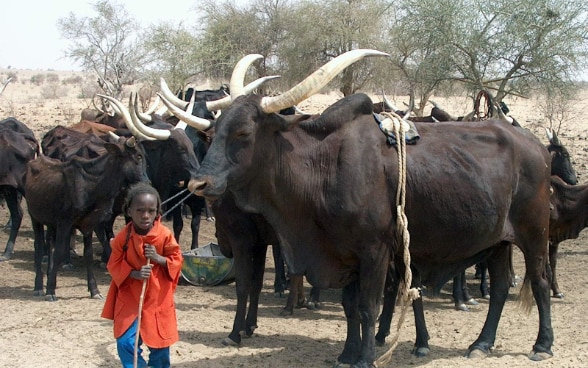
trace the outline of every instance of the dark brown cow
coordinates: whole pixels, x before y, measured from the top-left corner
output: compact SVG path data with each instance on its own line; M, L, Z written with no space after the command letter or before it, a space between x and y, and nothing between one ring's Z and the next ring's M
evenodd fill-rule
M34 295L38 296L43 295L43 273L41 266L44 249L44 224L55 230L56 237L54 249L49 249L49 259L47 277L46 300L56 301L55 295L57 271L65 258L65 254L69 249L69 241L74 228L80 231L84 238L84 260L86 265L88 278L88 289L93 298L101 298L92 269L92 252L91 235L97 224L110 218L115 197L124 187L138 181L147 181L144 153L141 147L137 145L134 138L120 138L120 143L104 143L106 153L94 158L87 158L75 156L64 162L42 156L28 163L25 179L25 196L35 235L35 280Z
M577 184L577 177L568 151L559 139L555 131L546 128L547 137L549 141L547 148L551 155L551 174L559 177L568 184L573 185ZM466 304L474 305L479 304L469 294L465 278L465 270L453 279L453 293L454 303L457 310L467 311L469 309ZM489 288L487 274L487 268L484 261L476 265L476 275L479 275L480 281L480 289L482 297L489 298ZM552 282L552 289L558 291L553 293L555 297L562 298L563 294L559 290L557 283ZM511 270L512 279L511 283L512 287L516 285L514 270ZM557 253L557 244L553 252Z
M559 243L565 240L577 238L582 230L588 226L588 185L570 185L557 176L551 176L551 185L553 192L551 199L551 207L549 234L549 254L551 274L552 279L551 288L554 296L558 298L563 298L563 294L559 288L556 275L557 257Z
M10 213L10 232L6 247L0 259L0 261L11 259L14 251L15 241L22 221L23 211L21 205L22 196L24 189L24 183L23 181L27 162L35 158L39 151L39 145L32 131L23 123L12 117L0 121L0 194L6 202Z
M81 115L81 121L86 121L91 122L98 123L112 127L116 129L126 129L124 118L121 114L117 113L111 113L104 112L99 110L86 108L82 110Z
M364 94L352 95L337 102L316 119L300 116L286 117L273 113L315 93L348 64L336 59L280 97L241 96L244 73L234 71L230 87L234 101L217 122L216 135L196 177L190 181L188 188L213 200L230 190L240 208L263 215L278 234L283 253L293 273L306 276L312 285L322 288L343 288L343 305L348 324L347 338L338 362L364 367L373 366L375 359L375 324L390 258L399 270L403 269L403 249L397 238L396 194L399 181L398 150L388 145L373 117L371 100ZM498 324L508 293L508 245L514 243L521 249L526 258L525 297L533 295L538 306L539 331L531 359L545 359L552 356L553 334L550 315L549 285L545 275L549 218L550 162L547 150L532 133L500 121L489 121L480 124L458 123L416 124L421 137L419 143L406 147L406 207L414 281L438 289L458 271L487 257L492 281L490 305L485 325L476 341L468 348L468 356L474 351L487 353L494 344ZM344 54L357 60L362 50ZM317 82L320 75L330 77Z

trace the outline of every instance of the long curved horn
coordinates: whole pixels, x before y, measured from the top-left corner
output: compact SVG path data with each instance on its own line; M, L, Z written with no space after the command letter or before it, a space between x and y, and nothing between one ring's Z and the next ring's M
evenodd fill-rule
M152 137L147 136L139 131L133 123L131 116L128 110L124 107L120 101L109 96L99 94L98 96L106 99L112 103L112 104L117 106L117 107L121 112L121 114L125 120L126 126L131 132L133 136L140 138L144 140L156 140Z
M135 113L138 108L138 98L137 94L130 93L129 101L129 105L130 115L133 122L136 128L144 134L150 136L159 140L167 140L171 135L171 131L164 129L155 129L150 127L143 124Z
M233 70L232 77L230 83L230 94L231 100L235 100L236 98L245 94L243 82L247 71L250 65L257 60L263 59L263 56L259 54L249 54L244 57L238 61Z
M387 97L384 93L383 98L384 102L387 107L391 110L395 112L400 110L387 98Z
M160 102L160 97L161 96L157 95L155 100L150 106L144 113L145 114L149 115L153 114L156 110Z
M510 117L505 115L498 103L494 103L493 107L497 112L498 115L500 119L504 120L512 124L513 123L513 119Z
M160 80L160 92L162 96L174 105L184 110L185 110L189 103L179 98L172 93L168 86L163 77L161 77Z
M408 108L405 113L403 117L403 120L407 120L414 109L415 103L414 91L411 91L409 97L409 103Z
M134 114L142 121L147 123L151 123L153 120L152 116L146 113L141 112L139 109L138 104L133 104L133 106Z
M172 93L164 79L160 77L161 93L161 97L167 99L171 103L181 109L185 110L189 103L178 98ZM210 101L206 101L206 106L209 111L213 111L222 109L228 107L231 103L231 95L225 97L218 100ZM277 75L272 76L268 76L260 78L250 83L244 87L244 93L248 94L266 82L281 77Z
M12 81L13 77L9 77L0 89L0 94L2 94L5 89L10 82Z
M338 74L350 65L368 56L389 56L389 54L374 50L366 49L357 49L343 54L328 62L301 82L282 95L262 98L261 103L262 109L267 113L277 112L284 108L295 105L318 92ZM232 87L234 83L242 83L243 77L238 81L233 82L234 74L231 80L231 93L233 93Z
M211 123L209 120L194 116L194 115L179 108L169 101L161 94L161 100L171 113L179 119L189 125L199 130L205 130L211 127Z
M243 90L246 95L251 93L260 86L266 82L275 79L280 78L279 74L272 76L268 76L260 78L246 85ZM209 111L213 111L220 110L229 106L232 101L231 96L227 96L221 99L213 101L207 101L206 106Z

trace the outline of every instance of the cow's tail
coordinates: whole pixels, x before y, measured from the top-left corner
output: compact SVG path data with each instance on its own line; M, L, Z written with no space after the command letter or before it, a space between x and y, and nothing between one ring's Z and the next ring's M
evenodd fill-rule
M526 274L519 294L518 302L520 310L528 315L530 314L534 303L534 297L532 291L530 278Z

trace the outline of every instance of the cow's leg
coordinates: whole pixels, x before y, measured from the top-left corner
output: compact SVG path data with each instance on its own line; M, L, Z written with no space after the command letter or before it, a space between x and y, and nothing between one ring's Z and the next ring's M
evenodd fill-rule
M9 236L5 250L3 254L0 258L0 261L7 260L13 256L15 241L22 221L23 211L21 206L22 194L12 187L7 187L4 193L5 200L10 213L10 223L11 223Z
M286 269L284 260L281 253L281 249L279 245L272 245L272 252L274 263L275 272L274 285L274 292L281 297L284 293L287 287Z
M458 274L458 275L453 278L453 287L452 296L454 300L455 309L459 311L467 311L470 309L465 305L466 301L463 290L468 287L464 285L465 281L465 269Z
M55 228L56 234L54 250L49 252L48 272L47 289L46 287L45 299L49 301L56 301L57 299L55 291L56 289L56 281L58 268L64 261L69 250L69 244L72 234L72 229L71 225L60 224Z
M338 362L344 364L355 364L359 359L361 352L361 334L360 330L361 326L359 312L359 281L355 281L343 287L342 294L342 304L347 322L347 335L343 351L338 358Z
M385 284L383 305L382 312L379 318L379 322L378 331L375 337L377 345L383 346L385 342L385 338L389 335L391 323L397 298L399 286L399 276L394 274L392 268L389 268Z
M490 294L488 282L489 279L487 269L488 271L488 267L486 261L483 261L479 263L480 275L480 290L481 294L484 299L488 299L490 298Z
M115 218L115 216L113 216L108 220L100 223L95 227L94 231L101 244L103 249L101 255L101 266L106 266L110 257L111 253L111 247L110 242L114 237L113 229Z
M497 327L509 292L509 271L508 266L509 252L508 247L504 244L496 247L487 259L488 267L492 284L490 291L490 299L489 308L484 326L478 338L468 349L466 356L471 356L476 355L476 351L480 351L487 354L493 346L495 341Z
M93 268L93 254L92 235L92 231L87 232L89 233L83 235L84 247L83 256L86 269L87 273L87 278L88 290L91 294L91 298L98 299L103 299L103 298L98 289L96 280L94 275Z
M242 335L246 335L251 336L256 326L251 326L250 323L256 323L257 315L257 304L254 309L252 305L254 301L258 303L263 283L263 276L265 268L265 255L267 251L267 246L256 246L253 242L245 240L243 243L232 244L235 272L235 279L237 299L237 305L234 319L233 328L228 337L222 340L223 344L229 346L236 346L241 344ZM247 302L250 297L250 309L247 314ZM257 293L257 298L252 298ZM261 269L254 269L260 267L261 264ZM260 257L263 261L259 261Z
M32 225L34 232L34 257L35 279L34 289L33 296L43 296L44 292L42 264L46 251L46 247L44 230L44 226L40 223L31 218Z
M459 311L469 311L467 304L472 305L477 305L478 303L469 293L466 280L465 269L458 274L458 275L454 277L453 282L453 297L454 301L455 309Z
M201 215L206 204L204 198L200 197L189 198L190 209L192 213L191 224L192 237L191 242L191 248L189 249L194 249L198 248L199 244L198 240L200 227Z
M375 326L378 314L388 268L390 257L387 246L381 246L379 254L367 254L368 258L360 260L360 274L358 280L351 283L349 288L344 288L343 304L348 324L347 337L343 353L339 357L339 362L349 363L349 359L357 367L373 367L375 360ZM356 355L359 348L359 356ZM359 341L360 345L356 346Z
M557 256L559 243L551 242L549 244L549 266L551 273L551 288L554 297L562 299L564 298L564 294L561 291L558 284L556 276Z
M180 244L180 238L181 232L183 229L182 207L181 205L172 210L171 214L172 218L172 224L174 235L175 240ZM169 204L170 206L173 204Z
M323 306L322 305L320 301L320 288L313 286L310 291L310 295L308 300L306 304L307 308L312 309L310 310L319 309Z
M537 339L532 352L529 357L532 360L543 360L551 358L553 355L551 348L553 343L554 337L551 321L550 280L545 276L547 267L549 267L547 262L542 263L540 257L532 255L525 254L525 263L531 265L531 269L527 268L527 274L531 274L529 278L531 283L531 287L534 298L537 305L539 317L539 331ZM545 254L546 259L549 254Z
M257 317L258 313L259 299L263 285L263 280L265 269L265 263L267 251L267 245L257 244L253 246L253 253L252 264L253 270L252 285L249 296L250 301L247 315L245 323L245 336L250 338L257 327Z
M205 204L204 209L206 221L211 222L215 222L215 218L213 213L211 209L210 203L205 198Z
M298 309L299 308L305 305L305 299L303 281L303 275L298 275L290 274L290 287L286 305L281 312L280 315L284 316L293 314L293 311L295 304Z
M422 295L420 297L414 300L412 304L415 321L416 337L415 343L412 352L415 356L419 357L423 357L427 355L430 351L429 344L428 346L429 336L428 331L426 325Z

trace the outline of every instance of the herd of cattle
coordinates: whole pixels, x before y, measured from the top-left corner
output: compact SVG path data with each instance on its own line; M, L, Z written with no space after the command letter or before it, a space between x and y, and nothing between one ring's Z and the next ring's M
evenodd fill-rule
M554 296L564 297L556 282L556 261L559 242L576 237L587 225L588 185L577 185L569 154L553 132L548 131L549 146L543 145L538 138L496 109L497 118L473 122L474 114L456 119L435 106L428 121L397 110L386 100L378 105L360 93L341 99L318 115L286 112L319 90L348 66L366 57L387 56L374 50L355 50L332 60L286 93L269 97L251 93L273 77L266 77L244 86L245 71L261 55L248 55L235 66L229 87L213 91L191 91L187 99L172 93L163 80L156 101L145 111L140 111L136 94L132 93L127 104L107 96L114 113L83 110L81 122L71 127L57 126L44 135L40 144L27 126L13 117L0 121L0 191L10 212L11 229L2 260L11 259L23 214L21 199L25 198L35 235L35 294L55 301L57 268L67 260L75 229L83 233L88 289L92 298L102 298L92 271L92 237L95 232L103 247L102 262L108 261L114 220L119 215L125 188L138 181L149 181L157 189L173 217L173 230L178 242L183 226L181 200L193 212L191 249L197 248L201 212L211 210L215 219L216 237L224 255L234 258L237 304L233 328L223 344L237 345L257 328L257 308L262 287L267 247L273 245L276 266L276 291L284 291L284 261L291 279L290 296L285 311L291 313L304 277L313 285L313 298L317 299L319 289L340 288L349 331L338 363L367 368L383 362L375 357L375 346L385 342L397 297L406 298L408 286L438 290L453 277L456 286L466 268L478 263L487 267L492 282L488 315L478 339L468 348L468 355L487 353L493 346L500 317L512 280L512 245L516 245L524 254L526 270L521 294L529 304L533 296L539 312L539 331L530 359L549 359L554 338L550 312L550 284ZM409 119L419 138L411 144L392 143L377 124L386 118L396 122ZM414 353L420 356L428 353L428 336L421 297L412 300L417 330ZM42 259L48 255L47 284L43 284ZM406 220L410 243L405 247L401 226ZM404 284L408 270L412 271L412 285ZM376 323L382 302L383 307L377 334ZM402 136L404 132L399 123L395 134Z

